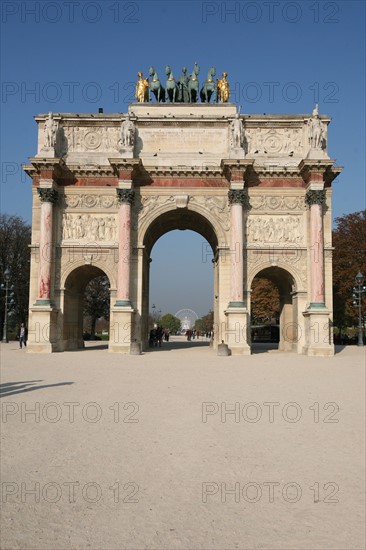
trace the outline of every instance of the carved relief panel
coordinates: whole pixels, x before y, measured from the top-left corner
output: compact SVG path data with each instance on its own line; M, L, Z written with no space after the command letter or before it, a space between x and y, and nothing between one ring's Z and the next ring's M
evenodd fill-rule
M115 194L111 195L81 194L72 194L63 196L63 207L66 209L70 208L72 209L77 208L81 209L88 208L103 208L101 209L110 208L117 208L118 204L117 200L117 196Z
M63 215L62 234L62 240L87 240L91 242L100 241L112 242L116 240L117 234L117 225L115 215L107 216L103 214L70 214L68 213Z
M253 155L284 156L292 155L297 156L303 156L304 148L304 130L301 128L247 128L245 133L249 155Z
M297 216L293 215L287 216L276 215L272 216L264 215L262 216L249 216L247 227L247 239L249 243L254 243L285 244L289 243L294 244L303 244L305 233L303 216Z
M68 154L68 152L86 152L101 151L114 153L119 150L120 144L120 129L117 127L91 127L69 126L62 127L64 143L64 148Z
M254 195L250 194L250 204L253 212L258 211L285 211L286 213L289 211L299 211L304 212L306 208L305 209L304 195L296 195L292 196L288 195L263 195L265 194L258 195Z

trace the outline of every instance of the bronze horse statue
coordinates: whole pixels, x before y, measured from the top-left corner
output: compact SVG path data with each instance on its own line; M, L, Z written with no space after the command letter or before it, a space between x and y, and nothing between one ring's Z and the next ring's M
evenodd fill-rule
M165 72L168 77L167 81L166 82L166 95L169 99L171 103L174 103L178 101L179 90L178 85L173 75L173 73L170 67L171 66L166 66Z
M205 102L210 103L211 98L215 91L215 84L213 78L216 74L216 69L213 67L211 67L208 72L207 78L202 88L201 89L200 94L201 102L203 103Z
M189 75L188 90L189 96L189 100L192 104L193 103L197 102L198 98L199 86L198 78L197 77L199 73L200 69L197 63L195 63L192 73Z
M150 67L149 70L149 74L152 78L152 79L150 83L150 89L152 93L153 93L155 97L157 102L165 102L165 90L161 84L157 73L154 68L155 67Z

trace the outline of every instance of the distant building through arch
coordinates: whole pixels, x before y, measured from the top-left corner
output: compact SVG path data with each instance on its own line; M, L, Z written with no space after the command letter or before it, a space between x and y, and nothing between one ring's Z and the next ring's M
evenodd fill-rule
M175 317L176 317L181 320L181 329L185 331L185 330L192 329L194 326L195 321L198 320L198 315L192 309L186 308L187 309L182 309L175 313Z

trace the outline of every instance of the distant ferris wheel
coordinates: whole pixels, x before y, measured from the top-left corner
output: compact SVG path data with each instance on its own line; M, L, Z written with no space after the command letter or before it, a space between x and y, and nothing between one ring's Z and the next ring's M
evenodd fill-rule
M191 309L185 308L187 309L182 309L177 312L176 311L175 317L179 318L181 322L181 326L183 330L186 330L193 327L195 323L195 322L198 318L198 315Z

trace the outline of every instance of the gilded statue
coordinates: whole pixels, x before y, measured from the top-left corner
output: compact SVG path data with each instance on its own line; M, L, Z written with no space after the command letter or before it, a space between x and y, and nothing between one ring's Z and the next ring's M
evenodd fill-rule
M224 103L228 102L229 97L230 95L230 91L229 84L227 80L227 72L223 72L222 74L222 78L218 79L217 78L216 86L216 90L217 94L216 97L216 101Z
M137 74L139 79L136 84L136 87L135 96L138 102L148 102L149 100L149 88L150 86L148 78L144 79L143 76L142 72L139 71Z

